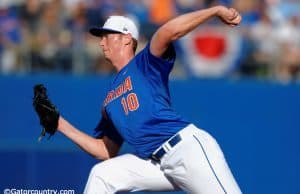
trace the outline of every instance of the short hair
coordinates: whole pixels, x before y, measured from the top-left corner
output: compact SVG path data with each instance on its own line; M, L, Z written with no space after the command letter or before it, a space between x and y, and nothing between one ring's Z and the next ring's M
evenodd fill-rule
M136 39L132 38L133 50L134 54L135 53L137 49L138 41Z

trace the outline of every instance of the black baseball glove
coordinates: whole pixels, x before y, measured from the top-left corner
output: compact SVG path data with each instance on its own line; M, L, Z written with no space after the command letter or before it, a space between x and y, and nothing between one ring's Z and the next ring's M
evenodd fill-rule
M33 105L34 108L39 117L40 123L43 127L43 130L39 138L39 141L44 137L47 132L50 136L48 137L50 137L55 134L56 131L58 126L59 112L57 108L52 103L48 97L47 93L47 89L42 84L38 84L34 86L34 90Z

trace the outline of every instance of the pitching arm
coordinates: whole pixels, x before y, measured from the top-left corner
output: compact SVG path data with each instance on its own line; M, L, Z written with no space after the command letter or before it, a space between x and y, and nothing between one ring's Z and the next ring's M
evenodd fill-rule
M112 140L105 136L103 138L97 139L86 134L77 129L73 126L67 121L64 118L60 117L59 119L58 126L58 130L75 143L82 149L94 157L101 160L105 160L113 157L116 156L120 148L121 147L112 141Z
M230 26L234 26L238 25L241 21L241 17L239 13L235 9L231 8L229 9L223 6L216 6L209 8L205 9L196 11L181 15L169 21L159 28L155 33L152 38L150 45L150 50L152 54L158 57L161 57L167 49L170 43L176 40L185 35L210 18L215 16L219 17L221 21Z

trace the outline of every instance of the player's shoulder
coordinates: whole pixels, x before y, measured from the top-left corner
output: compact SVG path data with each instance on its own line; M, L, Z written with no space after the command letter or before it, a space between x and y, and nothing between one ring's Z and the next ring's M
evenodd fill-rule
M156 59L162 58L163 57L158 57L152 54L150 47L151 49L151 41L150 41L146 43L142 49L140 49L140 50L136 56L137 58L141 57L145 57L146 56L147 58L151 58Z

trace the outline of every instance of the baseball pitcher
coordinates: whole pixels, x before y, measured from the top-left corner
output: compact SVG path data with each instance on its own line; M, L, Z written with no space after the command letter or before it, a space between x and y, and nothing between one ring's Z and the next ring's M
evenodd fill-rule
M39 116L41 124L44 128L42 136L46 133L52 135L58 130L88 153L103 161L97 164L91 169L84 193L89 194L110 194L122 191L173 191L180 190L192 194L240 194L241 190L235 180L227 164L223 154L218 144L212 136L205 131L197 127L181 116L172 108L168 83L168 78L174 64L176 56L173 45L173 41L177 40L191 31L210 18L217 17L226 24L232 27L237 26L241 20L241 16L235 9L222 6L217 6L181 15L167 22L157 30L148 44L139 53L135 54L139 33L137 28L133 21L126 17L120 16L112 16L108 18L102 27L96 27L89 29L92 35L99 37L99 44L107 61L118 71L111 80L107 94L102 106L102 114L101 119L96 127L97 137L92 137L80 131L63 118L47 96L46 89L43 85L37 85L34 89L35 93L33 103L35 109ZM135 154L127 154L116 156L124 140L135 149Z

